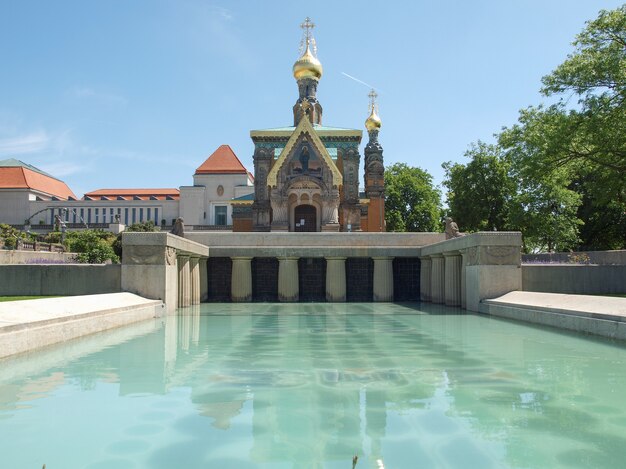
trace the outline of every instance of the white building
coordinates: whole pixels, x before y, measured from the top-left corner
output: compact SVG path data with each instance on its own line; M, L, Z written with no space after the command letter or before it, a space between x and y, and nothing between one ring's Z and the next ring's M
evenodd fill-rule
M137 188L99 189L87 193L79 200L64 182L26 163L13 159L0 161L0 222L22 227L29 224L32 229L50 229L57 215L71 227L87 226L105 228L119 217L120 222L127 225L152 220L156 225L170 226L176 218L182 217L188 228L207 229L232 226L232 215L231 200L254 193L253 178L228 145L222 145L198 167L193 177L193 186L183 186L179 188Z

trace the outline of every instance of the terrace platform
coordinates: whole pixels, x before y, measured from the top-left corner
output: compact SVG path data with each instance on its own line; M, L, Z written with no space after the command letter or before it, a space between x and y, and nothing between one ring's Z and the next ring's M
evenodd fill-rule
M495 316L596 335L613 339L626 340L626 298L601 296L563 294L514 291L496 298L483 300L480 306L480 312Z
M160 316L164 313L163 302L156 300L150 300L131 293L113 293L107 294L38 299L0 303L0 358L21 353L45 346Z

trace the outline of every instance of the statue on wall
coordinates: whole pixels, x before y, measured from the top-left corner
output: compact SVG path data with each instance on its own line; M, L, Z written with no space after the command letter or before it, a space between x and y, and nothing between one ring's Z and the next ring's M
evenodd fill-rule
M445 220L445 231L446 239L450 239L465 236L459 231L458 226L451 217L446 217Z
M184 224L183 219L179 217L180 218L177 218L173 227L171 231L171 234L178 235L176 236L184 237Z

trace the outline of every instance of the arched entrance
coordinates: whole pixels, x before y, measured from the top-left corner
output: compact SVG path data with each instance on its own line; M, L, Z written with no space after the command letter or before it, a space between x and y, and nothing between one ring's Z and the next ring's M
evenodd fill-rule
M317 232L317 211L314 205L303 204L295 207L294 212L294 232Z

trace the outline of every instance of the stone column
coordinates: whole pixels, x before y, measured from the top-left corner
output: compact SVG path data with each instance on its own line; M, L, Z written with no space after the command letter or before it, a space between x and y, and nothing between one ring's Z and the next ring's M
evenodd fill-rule
M420 270L420 301L431 301L431 273L432 261L429 256L425 256L420 258L421 263Z
M250 302L252 299L252 276L251 265L252 257L232 257L231 290L231 298L233 302Z
M452 251L448 252L443 252L445 265L444 271L444 303L448 306L460 306L461 302L461 263L462 259L460 253L457 251Z
M389 302L393 301L394 294L393 285L393 257L373 257L374 263L373 286L373 302Z
M190 305L190 298L191 294L190 287L190 276L189 265L190 257L183 255L177 255L178 269L178 307L185 307Z
M200 279L200 302L204 302L208 300L208 275L207 266L208 258L202 257L199 259Z
M468 256L468 250L463 248L460 252L462 257L461 266L461 279L460 284L461 284L460 288L461 292L461 307L465 309L467 305L466 296L466 271Z
M282 302L296 302L299 298L299 286L298 257L284 257L278 258L279 262L278 285L278 299Z
M345 265L346 257L326 257L327 266L326 269L326 300L329 302L346 302L346 276Z
M431 301L434 303L444 303L444 268L445 270L443 254L434 254L430 256L432 260L431 275Z
M200 300L200 293L199 288L200 284L199 279L199 257L191 256L189 261L190 279L190 305L195 305L199 304Z

